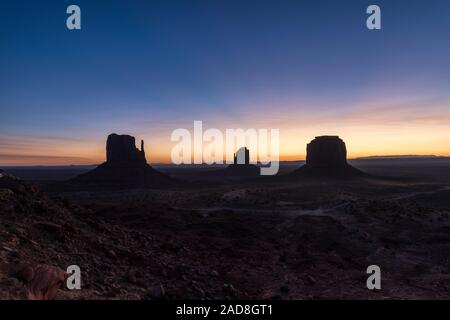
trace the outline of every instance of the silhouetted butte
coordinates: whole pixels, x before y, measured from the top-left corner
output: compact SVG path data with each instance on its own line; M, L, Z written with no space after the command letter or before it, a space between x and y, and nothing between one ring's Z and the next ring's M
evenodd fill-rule
M144 149L144 140L141 141L141 149L136 148L135 143L135 139L133 136L112 134L108 136L106 148L106 162L94 169L88 172L68 181L66 185L70 186L76 189L92 188L96 189L109 188L151 188L169 185L174 182L174 180L152 168L147 162Z
M223 172L226 176L240 176L244 177L253 176L258 176L260 173L260 168L253 164L250 164L250 151L245 147L241 147L234 155L234 163L229 165Z
M292 174L299 175L317 177L349 177L366 175L363 172L348 164L347 161L347 152L345 142L337 136L317 136L307 146L307 151L306 164Z

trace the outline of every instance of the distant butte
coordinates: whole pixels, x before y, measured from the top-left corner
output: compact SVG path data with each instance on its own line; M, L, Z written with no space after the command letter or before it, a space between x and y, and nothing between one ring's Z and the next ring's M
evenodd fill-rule
M222 174L232 177L241 177L260 176L260 168L253 164L250 164L250 153L248 148L242 146L234 155L234 163L230 165L222 171Z
M112 165L140 165L147 164L144 148L144 142L145 141L141 140L141 150L137 149L135 145L135 137L128 135L122 135L112 134L108 136L106 148L106 162Z
M306 164L292 173L295 175L299 175L317 177L348 177L365 175L366 174L347 163L347 152L345 142L337 136L317 136L307 146L307 151Z
M107 139L106 150L106 162L94 169L84 174L77 176L64 184L72 189L100 189L107 188L151 188L164 186L172 184L174 180L152 168L147 162L144 147L144 140L141 141L141 149L136 148L135 143L135 137L128 135L110 134Z

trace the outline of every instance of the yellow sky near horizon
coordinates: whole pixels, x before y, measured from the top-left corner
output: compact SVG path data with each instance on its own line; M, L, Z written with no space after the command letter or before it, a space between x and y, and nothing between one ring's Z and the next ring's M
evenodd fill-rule
M316 136L325 135L339 135L346 144L349 158L382 155L427 155L450 156L450 134L447 128L434 126L413 128L415 126L399 127L381 126L375 127L368 125L356 125L343 128L330 124L321 128L313 125L308 128L280 128L280 160L303 160L306 156L306 144ZM106 133L103 137L93 137L87 140L69 141L62 139L35 138L9 137L8 141L18 143L19 148L11 147L9 153L0 150L0 165L67 165L98 164L105 160ZM161 132L160 136L148 134L136 135L137 145L141 138L145 140L147 159L150 163L170 163L171 148L177 144L169 140L171 132ZM190 129L187 125L186 129L193 131L192 124ZM209 143L204 142L203 148Z

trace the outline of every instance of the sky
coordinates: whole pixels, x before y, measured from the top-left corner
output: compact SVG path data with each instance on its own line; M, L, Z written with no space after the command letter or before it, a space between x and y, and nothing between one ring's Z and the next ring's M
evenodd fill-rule
M450 0L410 1L351 0L331 1L317 0L301 1L227 0L181 1L105 0L38 1L4 0L0 12L0 165L35 165L92 164L104 161L106 137L109 133L130 134L145 141L147 158L152 163L170 162L170 152L175 143L170 140L171 132L179 127L193 130L193 120L202 120L205 128L280 129L280 154L282 160L304 159L308 142L318 135L338 135L346 142L349 157L380 155L450 155ZM81 9L82 30L69 31L66 27L66 7L76 3ZM375 4L381 8L382 30L367 30L367 6Z

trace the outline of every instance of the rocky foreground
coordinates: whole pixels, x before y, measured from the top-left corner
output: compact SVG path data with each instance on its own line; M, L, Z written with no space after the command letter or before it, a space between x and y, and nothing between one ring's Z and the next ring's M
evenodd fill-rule
M352 182L348 184L321 183L307 185L287 183L262 185L230 186L192 190L155 191L143 190L98 193L86 192L50 196L10 176L1 176L0 184L0 299L313 299L450 299L450 191L444 186L381 184L377 182ZM370 292L366 287L366 268L372 264L378 264L382 271L382 290ZM82 273L82 290L67 290L65 269L70 265L79 265Z

